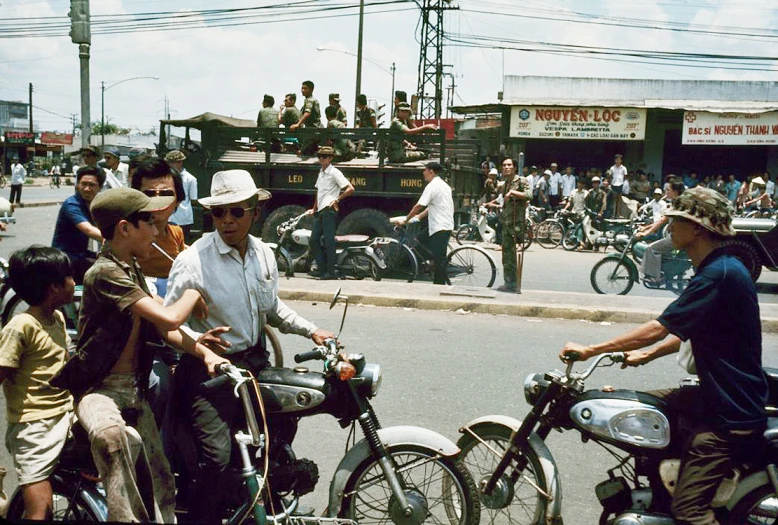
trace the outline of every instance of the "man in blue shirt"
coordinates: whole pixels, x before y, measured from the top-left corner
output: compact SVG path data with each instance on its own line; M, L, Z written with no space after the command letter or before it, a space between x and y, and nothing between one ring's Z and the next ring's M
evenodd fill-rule
M726 196L733 206L736 205L737 201L738 194L741 187L741 183L736 179L734 174L729 174L729 181L725 184L726 192Z
M86 166L78 170L76 177L76 193L65 200L60 208L53 237L52 246L65 252L69 257L73 265L75 284L82 284L84 274L96 259L96 252L89 249L89 240L93 239L98 242L102 242L102 237L99 229L94 225L89 208L91 202L100 190L105 181L105 173L102 168Z
M679 350L681 341L691 340L692 352L700 382L700 388L672 390L664 394L669 409L684 425L674 427L672 431L682 430L684 445L679 476L673 497L672 512L677 524L717 524L711 504L720 482L732 472L733 458L738 451L755 450L766 425L765 405L767 400L768 388L761 361L762 345L759 309L755 287L749 273L740 261L726 252L721 245L724 239L735 234L731 224L732 207L726 198L711 189L696 187L686 191L673 202L673 208L665 213L670 219L669 229L674 247L687 253L697 271L685 290L658 318L607 342L588 346L568 342L559 355L564 361L576 352L582 360L602 353L618 351L629 352L626 365L637 366ZM632 352L662 340L660 345L643 352Z

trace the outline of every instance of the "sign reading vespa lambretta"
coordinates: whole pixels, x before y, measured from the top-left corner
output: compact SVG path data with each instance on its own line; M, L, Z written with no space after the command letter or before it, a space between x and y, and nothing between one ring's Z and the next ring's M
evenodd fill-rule
M778 112L774 111L755 114L702 112L686 111L684 114L682 144L699 145L773 145L778 144Z
M646 110L635 108L579 107L546 106L514 106L511 113L510 136L525 138L582 140L643 140L645 136Z

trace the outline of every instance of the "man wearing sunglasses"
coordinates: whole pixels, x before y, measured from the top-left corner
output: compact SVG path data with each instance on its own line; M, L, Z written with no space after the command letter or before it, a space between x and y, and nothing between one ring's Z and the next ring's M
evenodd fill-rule
M317 189L316 199L312 209L308 211L314 215L314 224L312 230L310 247L317 264L317 270L310 275L324 279L337 279L335 264L335 224L340 202L354 192L354 187L345 177L340 170L333 166L334 151L332 147L324 146L319 148L317 154L321 168L315 185Z
M268 246L249 232L260 213L259 203L272 197L269 192L256 186L250 174L244 170L229 170L216 173L212 179L211 196L198 200L212 214L216 231L205 235L177 257L170 272L165 304L173 303L189 289L197 289L208 302L209 312L205 319L191 318L183 328L195 339L209 347L238 366L252 370L255 374L269 364L262 327L267 323L285 333L293 333L310 338L317 344L335 336L301 317L278 298L278 272L273 252ZM192 422L201 464L195 496L196 508L190 509L190 515L205 523L218 523L223 502L239 488L240 479L231 472L232 434L242 412L230 388L204 392L198 386L209 378L205 368L199 360L183 356L176 372L175 397ZM313 469L297 474L309 462L301 460L290 463L288 470L275 469L276 474L287 477L271 479L276 492L290 482L313 489ZM272 421L275 442L291 444L296 432L296 420Z

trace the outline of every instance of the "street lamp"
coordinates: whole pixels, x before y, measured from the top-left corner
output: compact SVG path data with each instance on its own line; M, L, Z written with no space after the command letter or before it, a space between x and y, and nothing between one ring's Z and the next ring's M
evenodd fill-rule
M133 77L121 80L106 87L104 81L101 82L101 149L104 149L105 143L105 123L104 106L105 108L104 99L105 91L125 82L142 79L148 79L159 80L159 76L140 76L138 77Z
M390 118L394 113L393 100L394 102L395 79L396 68L394 61L392 64L390 69L389 69L374 61L363 56L362 60L369 62L392 76L392 85L390 99ZM358 58L358 55L350 52L337 49L322 47L316 47L317 51L321 52L326 51L337 52L356 57Z

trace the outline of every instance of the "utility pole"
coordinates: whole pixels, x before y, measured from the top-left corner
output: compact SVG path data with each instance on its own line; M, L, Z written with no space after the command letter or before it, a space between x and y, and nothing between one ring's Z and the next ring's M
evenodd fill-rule
M422 21L420 45L420 58L417 95L419 99L419 108L417 112L417 118L424 119L440 119L442 108L443 44L443 13L447 10L459 10L456 6L450 6L450 0L423 0L422 11Z
M72 129L72 133L74 137L76 133L77 118L77 115L75 114L71 114Z
M359 21L357 55L356 76L356 84L354 105L354 119L356 119L357 109L356 99L361 93L362 56L363 44L363 32L364 10L364 0L360 0Z
M29 82L29 132L34 134L33 125L33 84Z
M165 95L164 100L164 113L166 120L170 120L171 114L170 116L170 111L169 100L167 96L168 95ZM166 133L169 141L170 133L170 126L168 123L166 131Z
M91 35L89 0L71 0L71 9L69 13L71 20L71 28L70 35L73 43L79 44L80 73L82 140L82 148L89 145L91 135L90 94L89 81L90 77L89 70Z

